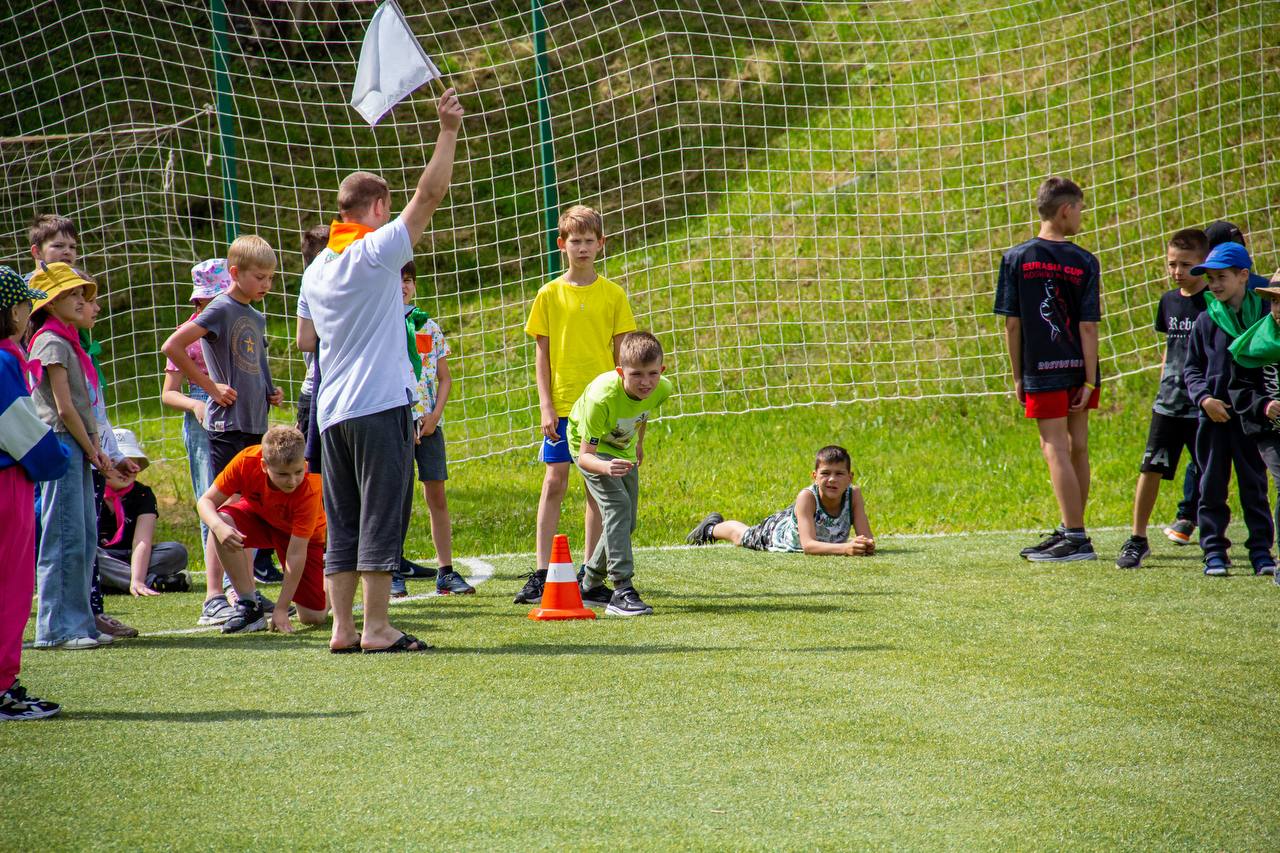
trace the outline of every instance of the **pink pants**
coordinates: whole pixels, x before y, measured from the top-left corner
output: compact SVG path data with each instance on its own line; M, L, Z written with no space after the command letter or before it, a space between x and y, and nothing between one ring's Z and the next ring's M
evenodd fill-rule
M0 518L4 518L3 533L0 537L0 693L8 690L17 678L20 668L23 635L30 616L35 587L35 540L34 485L19 464L0 469Z

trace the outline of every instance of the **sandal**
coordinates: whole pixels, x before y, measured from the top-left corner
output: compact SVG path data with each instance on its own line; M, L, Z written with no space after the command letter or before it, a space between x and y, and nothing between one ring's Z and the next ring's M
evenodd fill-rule
M359 638L354 643L348 646L335 648L330 646L330 654L354 654L359 653L362 651Z
M363 654L390 653L413 652L424 652L434 648L434 647L405 632L397 641L390 646L384 648L370 649L364 649Z

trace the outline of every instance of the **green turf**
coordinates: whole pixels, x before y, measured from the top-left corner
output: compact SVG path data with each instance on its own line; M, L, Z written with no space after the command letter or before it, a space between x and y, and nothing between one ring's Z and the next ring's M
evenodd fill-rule
M1148 569L1123 574L1105 562L1054 567L1026 565L1014 555L1027 536L993 535L883 539L881 556L868 560L762 555L729 548L640 552L637 585L656 608L653 618L534 625L510 601L523 560L492 558L498 574L471 599L420 599L393 607L395 621L438 645L430 655L373 658L328 656L324 630L228 638L212 633L143 638L91 652L27 652L23 679L32 689L65 703L63 718L0 730L0 834L7 849L327 848L617 849L1056 848L1276 849L1280 824L1271 802L1280 750L1273 723L1280 673L1272 648L1280 593L1267 579L1204 579L1191 553L1160 541ZM147 632L191 626L200 596L191 592L150 601L110 599L110 610ZM1098 537L1104 553L1119 547L1119 533Z

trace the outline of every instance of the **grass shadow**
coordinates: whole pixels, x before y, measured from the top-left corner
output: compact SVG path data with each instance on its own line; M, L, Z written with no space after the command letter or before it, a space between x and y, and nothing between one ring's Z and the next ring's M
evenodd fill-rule
M631 656L677 654L711 654L729 652L733 653L759 651L753 646L690 646L669 644L640 646L626 646L595 644L510 644L500 646L472 648L441 648L430 654L548 656ZM793 653L818 653L822 654L894 651L897 647L877 644L787 649Z
M207 723L307 719L344 718L362 715L364 711L327 711L323 712L291 711L276 711L253 709L224 709L220 710L175 712L127 711L64 712L60 719L75 721L157 722L174 723Z

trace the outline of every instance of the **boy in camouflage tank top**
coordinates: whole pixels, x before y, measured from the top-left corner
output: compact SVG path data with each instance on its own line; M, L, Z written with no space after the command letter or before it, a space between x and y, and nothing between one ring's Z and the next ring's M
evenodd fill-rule
M844 448L830 444L817 453L812 485L799 492L793 505L774 513L752 528L736 520L726 520L716 511L707 515L687 537L688 544L702 545L721 540L754 550L778 552L797 552L818 555L869 556L875 553L875 544L860 488L851 485L851 457Z

